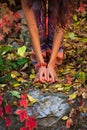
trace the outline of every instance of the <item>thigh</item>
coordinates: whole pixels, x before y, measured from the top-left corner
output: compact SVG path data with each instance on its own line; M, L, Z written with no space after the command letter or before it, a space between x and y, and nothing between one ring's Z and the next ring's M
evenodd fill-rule
M45 0L35 0L33 4L33 8L36 18L36 20L38 28L40 39L41 43L43 43L46 39L46 4Z
M55 8L54 1L50 0L48 0L48 39L52 41L53 41L54 33L55 28L54 25L54 12Z
M55 5L56 1L55 3L56 0L52 1L54 0L48 0L48 5L49 3L48 10L48 20L49 18L48 23L48 46L51 50L52 48L53 41L54 37L55 27L56 16L55 18L55 12L56 10ZM60 51L62 51L62 42L59 50ZM62 41L63 43L63 40Z

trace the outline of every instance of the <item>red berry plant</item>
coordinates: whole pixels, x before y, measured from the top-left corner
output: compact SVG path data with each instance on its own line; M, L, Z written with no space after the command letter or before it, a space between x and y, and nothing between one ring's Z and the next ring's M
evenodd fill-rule
M20 24L21 26L19 19L20 21L20 14L17 12L12 11L8 6L7 3L0 3L0 42L5 41L7 41L7 39L9 36L10 33L10 38L13 33L14 32L18 33L20 29Z
M27 110L27 106L28 108L29 102L27 96L27 94L24 94L12 96L12 93L8 92L5 95L1 94L0 95L0 124L2 120L2 124L6 124L3 126L7 129L5 130L11 130L15 128L15 129L20 130L35 130L37 128L37 124L34 118L34 117L29 116ZM13 92L16 94L16 91Z

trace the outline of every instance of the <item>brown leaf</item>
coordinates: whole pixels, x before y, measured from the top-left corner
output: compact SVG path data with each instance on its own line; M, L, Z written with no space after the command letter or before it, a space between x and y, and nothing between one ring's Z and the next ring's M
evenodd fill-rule
M70 111L69 117L73 117L72 118L76 115L76 109L72 108L71 113Z

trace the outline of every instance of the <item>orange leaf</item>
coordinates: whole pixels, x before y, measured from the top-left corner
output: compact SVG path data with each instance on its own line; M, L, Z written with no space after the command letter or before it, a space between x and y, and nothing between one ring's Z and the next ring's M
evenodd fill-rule
M68 128L72 127L70 126L73 125L73 120L70 118L69 118L66 123L66 127Z
M72 84L72 79L71 75L67 74L66 76L67 84Z

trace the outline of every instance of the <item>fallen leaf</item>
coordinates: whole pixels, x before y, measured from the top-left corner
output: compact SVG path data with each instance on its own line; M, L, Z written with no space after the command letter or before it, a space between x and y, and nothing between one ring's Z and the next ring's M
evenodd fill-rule
M34 74L30 74L29 78L30 76L30 79L35 79L36 75Z
M14 96L18 98L20 98L20 93L19 92L14 90L15 91L10 91L10 93Z
M61 120L66 120L70 117L67 116L65 116L61 118L63 119Z
M11 77L14 78L18 77L19 75L20 77L20 73L17 71L12 71L11 73Z
M78 93L78 91L75 91L73 94L69 95L70 100L71 99L75 99L77 97Z
M28 100L29 100L31 105L38 102L39 100L34 98L28 94L27 93Z
M23 57L26 51L26 46L21 46L23 47L18 48L18 55L22 56Z
M87 99L87 92L83 92L82 95L83 99Z
M66 127L69 128L73 125L73 120L70 118L69 118L66 123Z
M20 87L22 85L18 83L14 83L13 86L16 87Z

